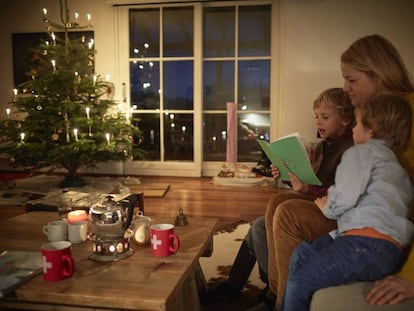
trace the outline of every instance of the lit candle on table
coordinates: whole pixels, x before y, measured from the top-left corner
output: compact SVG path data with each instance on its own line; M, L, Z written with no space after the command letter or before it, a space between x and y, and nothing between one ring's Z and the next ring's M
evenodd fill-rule
M68 213L68 222L71 223L77 222L80 221L87 221L87 215L85 210L75 210Z

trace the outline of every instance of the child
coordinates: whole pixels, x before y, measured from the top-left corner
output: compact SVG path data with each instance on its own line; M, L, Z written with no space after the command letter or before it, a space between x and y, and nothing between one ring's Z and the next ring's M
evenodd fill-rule
M328 189L328 196L316 199L315 203L326 217L337 220L338 229L310 243L304 241L295 250L291 259L287 284L281 310L308 310L313 293L318 289L358 281L374 281L394 272L398 267L402 258L402 248L408 244L414 231L413 224L406 218L412 198L412 186L408 175L399 163L393 151L403 147L409 139L411 126L411 111L409 105L401 98L389 95L380 95L355 110L356 124L353 130L353 137L355 145L345 152L336 172L335 184Z
M313 203L314 198L326 195L328 187L334 183L334 177L336 168L344 151L353 145L351 129L354 123L354 108L348 95L340 88L330 88L325 90L315 99L313 106L317 130L323 139L315 146L314 151L311 156L311 162L315 173L322 182L322 186L306 185L302 184L295 176L291 176L294 181L293 189L298 191L278 193L272 201L294 198L299 198L307 200ZM235 260L230 271L228 280L221 284L210 292L210 296L228 296L239 295L241 291L246 284L257 258L260 275L263 282L267 284L268 249L267 251L266 237L265 218L262 216L256 219L249 230L241 245ZM274 204L273 213L277 205Z

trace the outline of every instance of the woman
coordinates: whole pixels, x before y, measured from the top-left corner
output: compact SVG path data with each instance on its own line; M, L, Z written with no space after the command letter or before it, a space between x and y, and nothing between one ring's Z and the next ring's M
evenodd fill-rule
M405 97L410 103L412 113L414 109L414 86L410 80L408 72L396 48L386 39L379 35L371 35L358 39L341 55L341 69L344 80L344 90L350 97L353 105L357 106L361 105L368 99L380 94L391 94ZM327 233L335 228L335 223L324 217L313 201L298 199L279 200L276 195L269 203L266 209L266 231L268 251L268 275L270 291L277 295L276 308L280 308L285 288L290 258L293 250L301 241L311 241ZM414 181L414 130L412 127L410 143L396 155L408 173L412 182ZM413 216L413 208L410 215Z

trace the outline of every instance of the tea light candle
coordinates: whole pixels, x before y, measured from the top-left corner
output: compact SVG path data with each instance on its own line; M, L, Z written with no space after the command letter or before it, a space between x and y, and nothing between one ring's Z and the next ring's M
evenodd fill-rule
M85 210L75 210L68 213L68 222L71 223L81 221L87 221L87 215Z

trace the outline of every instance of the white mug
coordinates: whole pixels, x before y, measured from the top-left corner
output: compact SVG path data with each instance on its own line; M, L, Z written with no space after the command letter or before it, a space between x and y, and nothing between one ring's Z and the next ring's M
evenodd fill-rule
M67 240L68 232L68 226L66 221L62 220L55 220L57 221L52 221L48 223L49 224L43 226L43 233L47 235L48 236L48 240L52 242L55 241L63 241Z
M75 221L77 222L72 222L68 224L68 240L73 243L78 243L86 241L87 237L88 222L86 221Z

